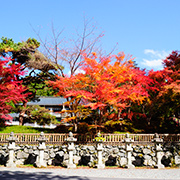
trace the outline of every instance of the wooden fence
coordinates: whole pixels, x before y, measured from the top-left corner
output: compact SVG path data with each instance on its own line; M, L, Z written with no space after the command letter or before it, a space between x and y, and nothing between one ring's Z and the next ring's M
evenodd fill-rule
M37 139L40 135L41 134L33 133L15 133L15 137L17 137L18 141L15 143L20 144L38 144ZM101 137L105 138L105 144L112 145L120 145L122 144L122 140L125 138L125 134L101 134ZM66 142L65 141L65 140L68 136L68 134L45 134L45 137L49 140L47 140L46 144L51 145L60 145ZM132 138L133 139L135 144L147 144L152 143L152 140L154 136L154 134L130 134L130 138ZM74 133L74 137L77 138L77 144L90 144L94 143L93 139L95 138L95 135L75 134ZM159 134L160 138L162 138L166 144L167 141L168 142L180 142L180 134ZM6 140L9 136L11 134L5 133L4 134L0 134L0 144L8 143L7 142L7 140Z

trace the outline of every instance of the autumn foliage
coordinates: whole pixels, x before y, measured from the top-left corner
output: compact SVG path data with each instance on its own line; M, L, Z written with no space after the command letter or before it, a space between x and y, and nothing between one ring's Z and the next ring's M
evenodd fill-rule
M27 101L33 99L42 94L60 96L68 99L65 105L66 111L63 107L62 114L63 122L72 121L76 127L79 121L79 128L86 127L87 123L100 128L104 127L108 131L114 132L114 127L118 127L120 131L132 131L127 128L121 128L127 125L135 129L140 129L140 132L155 132L170 133L179 132L178 127L180 127L180 105L179 101L180 97L180 53L174 50L167 58L163 60L164 69L156 71L152 70L148 71L140 69L134 62L134 58L127 56L122 52L117 55L103 56L98 56L95 52L91 53L94 46L94 43L84 47L84 41L86 38L85 33L83 37L81 46L73 51L59 51L58 48L53 49L56 55L53 58L53 53L50 52L48 46L44 45L50 53L48 58L37 50L40 44L37 40L29 38L26 42L16 43L11 39L3 38L0 44L0 75L0 119L7 119L14 105L22 101L24 107L20 111L20 124L23 124L24 114L29 112L29 116L31 116L31 120L36 120L41 115L39 123L50 122L50 118L45 114L46 122L40 111L44 112L44 110L37 111L27 107ZM65 67L61 66L57 61L65 61L69 66L70 75L65 75ZM28 69L29 73L24 77L23 70ZM47 84L55 89L47 88ZM58 53L63 53L58 57Z
M162 70L154 71L152 70L148 72L148 76L152 81L152 85L151 83L152 89L148 89L149 97L149 101L145 102L137 111L142 113L143 112L145 116L144 117L141 122L142 122L143 128L147 130L148 128L148 132L154 132L154 131L163 133L170 132L172 133L179 132L178 128L180 125L180 112L179 110L180 106L179 102L180 94L180 55L178 51L173 51L167 58L163 60L163 63L164 67ZM175 123L174 119L178 120Z
M72 76L60 77L54 82L49 83L55 88L59 88L58 96L63 96L67 98L74 99L78 99L79 104L85 108L89 108L92 110L96 110L100 113L99 124L108 119L112 119L117 120L124 117L132 118L133 113L130 109L132 103L135 103L139 105L143 103L143 101L147 100L149 95L147 90L153 87L149 85L151 85L153 80L149 78L146 74L144 70L141 70L135 66L132 58L126 58L124 53L120 53L116 56L104 57L97 57L96 53L92 53L91 57L84 56L84 61L81 67L82 72Z
M7 115L10 111L12 108L13 104L17 103L24 100L25 96L26 95L22 93L26 90L25 89L21 84L21 82L17 80L17 76L22 75L22 71L19 64L15 64L13 63L11 58L7 58L1 57L0 64L0 118L6 119L9 118Z

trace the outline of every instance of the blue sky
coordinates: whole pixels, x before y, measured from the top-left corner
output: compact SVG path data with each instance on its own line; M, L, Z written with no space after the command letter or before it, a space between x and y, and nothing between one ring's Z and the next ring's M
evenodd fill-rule
M92 22L97 26L97 34L103 32L104 36L101 40L102 49L108 53L112 50L115 45L118 44L114 53L115 54L121 51L133 56L139 67L149 69L153 69L157 70L162 68L161 61L173 50L179 50L180 34L180 0L7 0L1 2L1 9L0 13L1 17L1 22L0 35L5 37L12 38L16 42L22 41L30 37L38 38L31 27L31 24L35 30L41 29L40 30L42 37L46 37L50 31L50 28L52 21L56 29L60 31L63 29L62 38L67 38L73 35L73 34L77 28L80 32L83 28L83 22L84 16L88 19L93 19Z

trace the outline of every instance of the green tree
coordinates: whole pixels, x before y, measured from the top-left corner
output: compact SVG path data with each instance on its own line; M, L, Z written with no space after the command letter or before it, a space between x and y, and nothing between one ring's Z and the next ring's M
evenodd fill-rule
M30 38L26 41L24 41L16 43L11 39L6 38L2 37L1 40L2 40L0 44L0 54L4 57L9 57L9 55L12 59L12 64L17 64L18 62L21 66L21 70L23 71L27 71L28 72L26 76L23 76L17 75L17 79L22 81L22 85L23 85L28 88L27 89L26 93L30 94L29 95L26 100L28 100L27 101L23 101L23 107L24 107L20 113L19 119L20 121L20 126L21 124L22 126L25 113L25 108L27 104L28 103L26 102L31 100L36 97L36 94L39 89L43 90L44 86L39 85L41 84L45 84L45 80L50 80L52 77L52 81L55 78L54 73L55 73L53 65L49 63L48 59L38 50L40 44L36 39L32 38Z
M37 122L37 124L43 125L52 123L56 124L57 122L56 117L50 114L49 110L44 107L40 107L39 105L33 105L35 106L30 106L26 107L25 111L27 115L26 120L28 122Z

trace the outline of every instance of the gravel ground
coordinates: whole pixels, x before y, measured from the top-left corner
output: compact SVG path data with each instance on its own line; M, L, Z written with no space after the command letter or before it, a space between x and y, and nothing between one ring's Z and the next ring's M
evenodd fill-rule
M91 177L102 177L111 179L112 178L117 178L142 179L167 179L176 180L176 179L180 180L180 169L119 169L121 168L113 169L100 169L102 170L96 169L92 169L82 168L74 169L54 168L40 168L42 169L34 168L14 168L0 167L0 180L4 173L15 173L13 174L19 173L27 173L31 174L38 173L44 174L42 173L50 173L51 175L62 176L72 176Z

